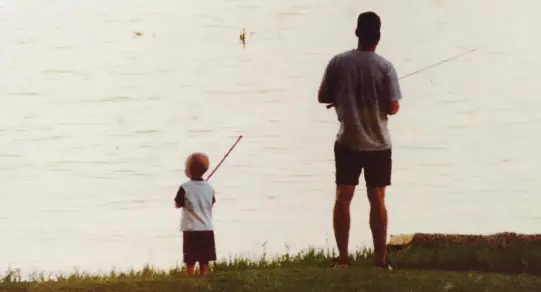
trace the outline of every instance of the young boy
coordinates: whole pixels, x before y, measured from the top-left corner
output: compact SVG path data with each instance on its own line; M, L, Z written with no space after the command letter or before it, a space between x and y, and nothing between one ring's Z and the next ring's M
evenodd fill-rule
M200 275L207 275L209 262L216 260L215 240L214 236L212 218L212 209L215 202L215 193L213 188L203 177L209 166L209 158L203 153L193 153L187 158L185 166L185 174L191 180L181 185L174 200L177 208L182 208L181 229L183 233L183 259L186 266L186 275L190 276L194 274L195 267L195 263L199 262L199 271Z

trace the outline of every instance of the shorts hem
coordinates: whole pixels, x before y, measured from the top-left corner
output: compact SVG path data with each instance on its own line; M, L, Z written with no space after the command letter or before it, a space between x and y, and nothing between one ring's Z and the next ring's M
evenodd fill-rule
M352 182L354 183L348 182L343 182L335 181L335 184L338 186L342 185L343 186L358 186L359 184L359 182Z
M365 184L365 187L368 188L382 188L386 187L391 186L391 183L381 184L367 184L369 183Z

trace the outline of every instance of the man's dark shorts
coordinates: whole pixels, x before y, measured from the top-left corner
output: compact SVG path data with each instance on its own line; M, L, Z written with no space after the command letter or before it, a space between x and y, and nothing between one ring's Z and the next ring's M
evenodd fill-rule
M334 146L336 175L336 184L343 185L355 186L359 184L359 179L363 169L366 187L383 187L391 185L392 159L392 153L391 149L376 151L359 151L348 148L336 141Z

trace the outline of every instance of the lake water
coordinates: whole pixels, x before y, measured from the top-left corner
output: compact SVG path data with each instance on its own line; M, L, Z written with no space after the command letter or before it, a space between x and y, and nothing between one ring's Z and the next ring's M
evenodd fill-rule
M332 55L355 46L354 30L357 13L371 8L379 13L383 21L383 38L378 51L395 63L400 76L483 45L487 47L402 80L403 100L401 112L390 120L394 145L393 185L388 191L389 233L437 232L488 233L504 231L535 233L541 225L540 133L541 39L533 30L541 25L538 1L470 0L359 1L303 0L294 1L214 0L195 1L91 0L0 0L0 180L2 199L0 206L0 268L53 272L81 269L91 271L138 267L147 263L164 268L182 262L179 215L172 200L183 178L183 159L192 151L207 151L215 166L239 135L245 136L211 180L217 191L215 222L219 257L302 250L308 247L334 247L331 216L334 193L333 142L338 126L334 111L317 104L317 91L324 67ZM351 248L371 244L367 201L361 186L353 204ZM243 27L247 32L246 48L241 47L238 36Z

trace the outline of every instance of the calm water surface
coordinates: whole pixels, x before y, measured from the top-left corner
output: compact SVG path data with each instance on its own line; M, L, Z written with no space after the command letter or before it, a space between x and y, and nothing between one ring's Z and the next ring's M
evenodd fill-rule
M89 271L135 267L148 263L165 268L181 261L181 237L179 231L179 211L174 209L172 199L183 178L183 159L192 151L207 151L215 165L240 134L245 137L212 180L217 192L215 219L219 257L262 254L264 245L268 252L298 251L309 246L335 247L330 216L334 197L333 141L338 127L335 113L316 103L317 88L327 61L334 53L355 47L354 28L357 13L370 8L381 14L384 24L383 38L379 51L395 63L400 76L476 47L489 44L478 51L403 80L404 101L401 112L391 120L394 144L393 186L388 190L390 233L433 232L488 233L506 231L537 233L541 224L539 136L541 82L540 37L527 28L540 27L538 0L510 1L497 0L333 1L329 0L267 1L239 0L190 1L96 0L0 0L0 180L2 199L0 206L0 268L14 267L29 271L68 271L76 267ZM360 188L353 204L351 247L371 245L364 188ZM242 27L249 33L244 50L237 40Z

